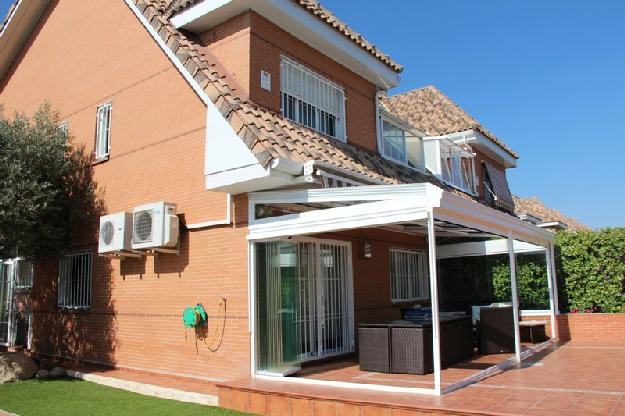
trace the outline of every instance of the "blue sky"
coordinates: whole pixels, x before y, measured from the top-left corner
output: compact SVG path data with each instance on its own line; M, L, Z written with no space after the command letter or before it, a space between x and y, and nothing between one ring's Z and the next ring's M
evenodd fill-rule
M579 219L592 227L625 226L625 128L625 0L584 1L580 0L473 0L386 0L382 2L371 0L321 0L326 6L405 67L399 92L433 83L522 155L518 167L508 171L513 192L521 196L537 196L547 204ZM4 15L10 1L0 0L0 10Z

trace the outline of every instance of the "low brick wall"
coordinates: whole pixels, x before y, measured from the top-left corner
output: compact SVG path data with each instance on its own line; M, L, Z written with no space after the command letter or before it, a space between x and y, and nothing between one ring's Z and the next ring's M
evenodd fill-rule
M605 314L601 313L562 314L557 316L558 333L560 340L567 341L571 340L578 341L596 341L619 342L625 343L625 313ZM542 320L547 321L546 330L547 335L550 335L550 316L526 316L520 320Z
M564 314L557 317L560 340L591 341L621 341L625 343L625 313L613 314L604 314L602 313L588 314Z

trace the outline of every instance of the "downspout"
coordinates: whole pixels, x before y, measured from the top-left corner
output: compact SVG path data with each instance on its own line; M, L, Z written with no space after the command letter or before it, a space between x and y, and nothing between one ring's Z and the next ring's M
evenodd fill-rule
M378 149L378 152L381 152L382 147L381 145L381 141L382 133L381 135L380 114L379 102L380 100L380 93L382 92L377 91L375 97L375 114L376 136L376 141Z

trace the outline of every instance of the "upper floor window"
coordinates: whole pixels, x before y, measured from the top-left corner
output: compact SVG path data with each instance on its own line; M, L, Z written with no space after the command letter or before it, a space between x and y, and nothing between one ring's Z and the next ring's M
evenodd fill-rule
M69 132L68 123L69 122L65 121L58 125L58 129L61 133L67 137Z
M101 160L108 157L110 148L110 137L111 115L112 105L110 102L98 107L97 112L96 144L95 145L95 156L96 160Z
M345 124L345 97L343 89L321 76L312 72L301 65L287 58L282 57L281 64L281 108L284 116L298 123L306 126L326 135L342 141L346 141Z
M440 151L441 175L444 181L468 193L475 193L476 189L474 160L474 154L455 144L441 143Z
M413 134L384 118L381 121L382 126L381 153L386 157L408 166L419 169L423 169L423 147L422 138Z

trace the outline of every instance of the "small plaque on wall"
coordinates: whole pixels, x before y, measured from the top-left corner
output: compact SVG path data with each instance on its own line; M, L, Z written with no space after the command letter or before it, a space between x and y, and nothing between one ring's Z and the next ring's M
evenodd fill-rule
M261 88L266 90L271 91L271 74L265 70L261 70Z

